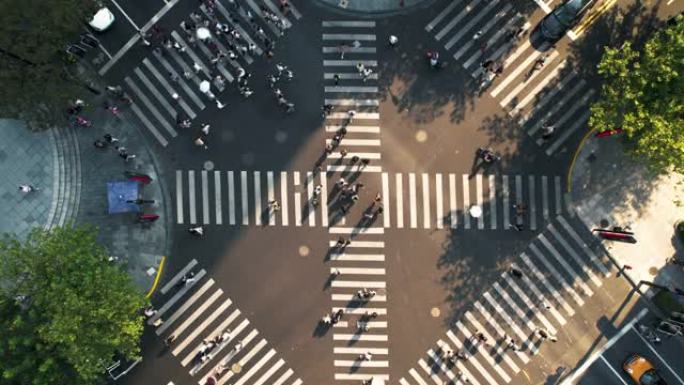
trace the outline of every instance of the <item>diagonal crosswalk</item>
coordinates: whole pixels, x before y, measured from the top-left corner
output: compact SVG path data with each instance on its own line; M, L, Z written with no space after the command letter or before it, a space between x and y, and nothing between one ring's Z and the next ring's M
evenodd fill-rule
M258 330L251 326L250 322L207 274L204 268L196 272L198 262L193 259L173 276L159 291L167 298L157 309L154 315L148 318L147 323L156 327L155 332L157 336L163 337L171 352L197 381L198 385L205 385L210 376L216 379L218 384L261 385L265 383L274 384L301 385L301 379L292 377L295 372L285 366L285 361L277 357L277 352L268 346L268 341L260 335Z
M462 65L480 85L480 92L487 91L549 156L561 151L571 136L586 127L589 115L588 108L596 92L583 80L577 79L577 75L554 47L545 47L546 52L536 49L527 37L533 26L510 4L502 0L456 0L448 3L426 26L425 30L441 43L454 59ZM541 68L533 70L536 61L544 57L544 63Z
M494 230L509 230L515 224L526 230L536 230L555 215L564 212L563 185L561 176L533 175L513 175L433 173L388 173L378 171L382 188L380 192L384 209L381 220L383 228ZM338 185L327 183L357 173L357 166L350 170L344 169L339 176L333 176L333 171L323 171L317 175L312 172L286 171L262 171L176 170L175 207L176 224L283 226L327 226L337 214ZM312 201L318 197L314 188L317 184L321 186L321 204L311 205ZM476 218L468 211L474 205L482 208L482 215ZM281 207L278 211L271 210L268 202L278 199ZM525 207L524 213L519 216L514 205ZM377 176L368 165L362 172ZM336 158L332 155L327 161L335 162Z
M194 120L200 111L213 104L224 104L216 96L227 88L216 76L222 77L227 84L235 83L239 70L244 69L270 49L268 45L278 40L302 15L291 2L287 14L283 14L272 0L237 0L233 3L226 0L215 0L212 8L202 5L193 12L193 21L198 25L204 24L209 25L213 37L204 41L197 39L180 25L169 33L170 43L153 49L133 70L131 74L123 79L126 93L132 101L131 110L133 114L162 147L167 146L170 140L178 136L177 128L180 121L185 119ZM198 85L205 80L212 84L209 92L201 92ZM224 33L213 27L218 24L228 26ZM217 61L219 52L228 56ZM251 20L247 13L248 8L252 16Z
M507 383L537 354L543 341L537 331L544 330L552 337L568 322L565 317L572 317L575 312L574 307L580 307L602 284L602 279L610 276L609 261L602 251L594 251L594 240L589 230L577 220L567 218L563 215L556 215L519 256L521 261L512 263L511 270L504 272L482 295L452 328L426 352L426 357L419 359L416 366L399 380L402 385L434 383L477 384L493 385Z

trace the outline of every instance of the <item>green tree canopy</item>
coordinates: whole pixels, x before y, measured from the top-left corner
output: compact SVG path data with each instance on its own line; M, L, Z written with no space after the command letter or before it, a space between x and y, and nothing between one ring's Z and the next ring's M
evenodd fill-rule
M85 23L94 13L96 5L93 0L1 0L0 5L0 81L0 116L4 117L24 119L33 125L46 125L57 122L68 101L74 99L82 89L65 74L65 52L66 44L74 41L84 29Z
M115 354L122 354L131 359L139 355L139 341L143 328L143 318L139 311L147 302L137 290L128 275L118 267L108 262L106 251L95 242L96 230L91 227L59 228L48 231L36 228L23 243L13 238L6 238L0 242L0 329L2 333L0 340L0 383L10 385L18 384L53 385L89 385L102 381L105 366L110 363Z
M654 34L641 51L636 51L628 41L619 48L606 48L601 62L598 66L598 71L605 79L600 98L591 108L590 127L601 131L620 127L626 132L632 153L646 160L655 171L673 170L684 173L684 18L678 15L677 22Z

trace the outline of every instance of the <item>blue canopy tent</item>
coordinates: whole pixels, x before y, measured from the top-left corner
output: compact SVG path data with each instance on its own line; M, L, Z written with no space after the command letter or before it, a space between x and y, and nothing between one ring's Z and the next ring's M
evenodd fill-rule
M108 210L109 214L116 214L120 213L133 212L137 213L141 211L140 205L133 202L140 198L140 191L141 183L134 181L117 181L115 182L107 182Z

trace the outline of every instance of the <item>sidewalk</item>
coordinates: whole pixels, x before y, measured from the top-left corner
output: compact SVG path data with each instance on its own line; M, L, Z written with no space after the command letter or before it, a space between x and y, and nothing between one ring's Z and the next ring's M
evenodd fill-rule
M410 10L415 7L421 6L425 7L433 3L438 0L316 0L325 5L336 9L361 13L375 14L394 13Z
M684 247L676 237L674 229L676 222L684 219L684 208L677 206L676 201L683 201L682 184L684 176L677 174L659 176L651 175L645 167L634 162L624 151L621 137L597 138L591 135L579 152L572 173L571 206L588 227L593 228L620 226L624 227L630 226L638 242L634 244L603 240L605 246L621 267L627 265L632 268L624 272L635 282L646 281L671 288L684 289L684 269L680 266L665 263L667 259L678 254L682 258ZM657 292L641 284L640 289L650 296ZM684 303L683 296L676 296L679 301Z
M93 127L55 128L41 132L30 132L21 121L0 120L3 139L0 143L0 174L6 179L0 190L5 203L1 209L0 232L9 232L24 238L33 227L51 228L71 223L96 225L99 229L98 239L108 250L111 255L119 258L143 293L147 293L154 281L162 256L168 255L170 244L169 234L171 214L165 203L169 201L153 155L140 131L130 123L125 107L118 117L101 107L105 99L104 92L81 114L93 122ZM136 223L134 214L107 215L107 182L125 180L124 170L148 174L154 181L143 188L143 199L154 199L156 203L145 208L145 212L153 212L160 215L160 219L146 228ZM135 158L125 163L114 148L96 149L93 144L96 139L101 139L106 132L119 139ZM39 191L25 195L18 191L19 184L29 184L39 187ZM82 75L95 80L95 76L82 69ZM104 84L93 83L100 89L104 89Z

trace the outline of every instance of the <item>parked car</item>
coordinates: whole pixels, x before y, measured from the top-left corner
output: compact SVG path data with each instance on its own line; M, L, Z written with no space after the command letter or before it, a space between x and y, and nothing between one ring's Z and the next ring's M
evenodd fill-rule
M581 17L593 4L596 0L566 0L545 17L540 24L541 34L545 39L555 41L559 39L571 28L572 28Z
M108 8L103 6L97 11L88 24L95 30L99 32L105 31L107 29L112 25L115 19L114 15Z
M652 364L645 358L637 354L633 354L624 361L623 368L633 380L635 384L642 385L667 385Z

